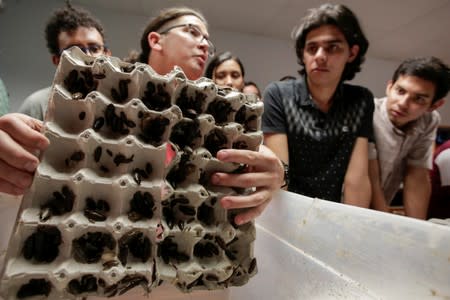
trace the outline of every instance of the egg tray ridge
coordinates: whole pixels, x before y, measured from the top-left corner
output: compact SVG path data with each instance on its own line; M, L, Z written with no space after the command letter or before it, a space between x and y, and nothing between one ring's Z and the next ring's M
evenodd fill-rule
M114 57L91 58L75 47L63 53L54 78L44 132L50 141L50 146L42 155L31 188L24 196L7 252L1 281L0 293L6 299L24 299L36 296L51 299L76 299L91 295L108 297L135 292L148 294L163 281L170 282L184 292L200 289L218 289L245 284L257 272L256 259L253 254L255 227L253 221L238 227L232 220L239 210L224 210L219 202L224 195L245 194L252 190L213 186L208 179L213 172L241 172L246 166L221 162L214 157L220 149L234 148L257 151L262 141L261 124L262 104L253 96L218 87L208 79L189 81L178 67L163 77L144 64L128 64Z

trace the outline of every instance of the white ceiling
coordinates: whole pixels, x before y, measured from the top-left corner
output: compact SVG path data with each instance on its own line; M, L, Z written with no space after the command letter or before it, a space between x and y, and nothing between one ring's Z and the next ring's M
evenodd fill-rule
M342 0L338 3L345 4L356 13L370 42L369 55L373 57L388 59L401 60L408 57L433 55L442 59L450 65L450 0ZM286 40L290 39L290 34L293 28L305 14L308 8L315 7L327 1L305 0L255 0L251 1L239 0L192 0L188 1L172 0L79 0L73 2L85 5L104 7L114 11L150 17L156 15L161 8L183 5L198 9L203 12L211 27L215 29L253 34Z

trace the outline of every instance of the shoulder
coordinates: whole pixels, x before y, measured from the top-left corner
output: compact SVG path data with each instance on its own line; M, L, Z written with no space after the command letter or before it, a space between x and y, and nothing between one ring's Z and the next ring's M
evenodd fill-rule
M270 83L266 88L266 91L277 91L282 93L286 93L295 91L296 89L303 88L304 85L302 81L298 80L290 80L286 81L278 81Z
M360 95L360 96L366 98L370 98L372 102L374 97L372 93L368 88L357 85L347 84L349 83L344 83L343 86L344 92L345 94Z
M33 102L48 101L50 93L51 93L51 87L47 87L45 88L44 88L34 92L27 97L24 101L25 102Z
M343 97L348 101L359 103L364 103L369 107L373 109L374 105L374 97L371 91L367 88L361 86L348 84L344 84L342 85L343 91Z
M437 128L440 123L441 119L440 115L437 111L433 111L431 112L425 113L425 114L421 116L419 121L419 125L423 130L432 129L432 130L436 128Z

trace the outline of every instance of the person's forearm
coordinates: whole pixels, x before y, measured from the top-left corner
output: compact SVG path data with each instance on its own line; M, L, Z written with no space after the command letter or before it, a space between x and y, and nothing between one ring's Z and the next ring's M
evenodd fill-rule
M403 192L405 212L407 216L416 218L421 219L426 219L431 191L431 188L429 182L426 183L418 184L412 187L405 186Z
M361 178L361 180L352 182L346 181L344 189L344 203L361 207L368 208L370 204L371 198L371 187L370 183L369 178Z
M379 193L375 191L375 187L373 187L372 190L372 195L371 208L375 209L376 210L386 212L390 212L389 207L386 203L386 201L384 195Z

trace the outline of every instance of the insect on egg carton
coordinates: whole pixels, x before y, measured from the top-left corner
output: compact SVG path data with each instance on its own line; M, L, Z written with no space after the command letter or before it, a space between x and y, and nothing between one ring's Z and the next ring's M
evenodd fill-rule
M30 190L25 194L6 256L0 291L4 299L29 298L74 299L92 295L109 297L135 291L147 295L163 281L170 282L185 292L197 289L218 289L245 284L257 271L253 250L255 235L254 222L237 227L232 220L239 211L222 209L220 202L222 196L251 192L251 190L213 186L208 179L215 172L242 172L246 166L221 162L214 157L219 150L228 148L257 150L262 140L260 125L263 106L255 97L220 88L208 79L189 81L178 67L164 77L155 73L148 65L125 63L114 57L90 58L75 47L63 53L55 77L45 123L45 135L50 139L50 146L43 154Z

